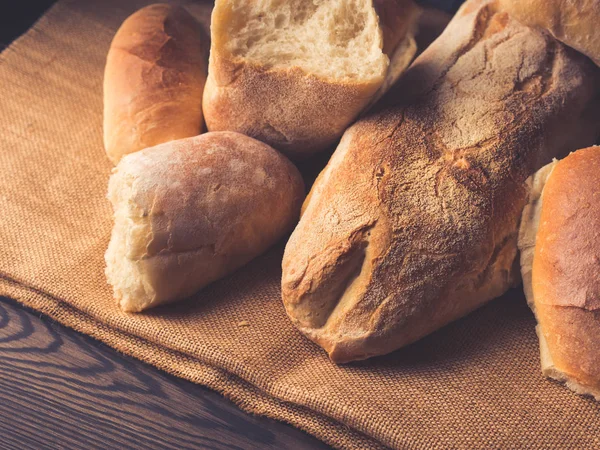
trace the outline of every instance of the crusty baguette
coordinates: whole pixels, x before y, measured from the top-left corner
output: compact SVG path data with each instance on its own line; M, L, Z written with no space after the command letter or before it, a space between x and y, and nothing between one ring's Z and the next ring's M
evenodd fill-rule
M114 170L107 193L115 211L115 223L106 256L106 273L109 284L113 286L115 298L123 310L135 312L187 297L213 281L235 270L263 252L292 228L296 222L304 195L304 186L299 172L286 158L264 143L234 132L216 132L166 143L125 156Z
M202 131L203 123L201 103L206 76L208 54L208 38L194 18L182 8L161 4L155 4L141 9L125 20L113 39L107 58L104 79L104 144L109 159L115 164L126 154L168 141L197 135Z
M525 24L547 30L559 40L591 58L596 64L600 66L600 29L599 25L600 15L600 0L499 0L500 8L506 11Z
M442 34L412 65L398 86L407 94L401 104L364 118L347 130L328 164L315 183L305 203L302 217L286 246L283 263L282 294L287 313L301 331L324 348L336 363L382 355L412 342L471 311L516 285L520 281L515 263L518 221L526 201L525 179L556 156L594 142L600 131L600 70L586 58L544 33L527 27L494 9L493 1L468 2Z
M598 238L600 227L600 147L591 147L573 153L562 160L552 162L535 173L528 181L530 193L528 203L523 212L519 235L519 248L521 252L521 267L525 291L528 302L535 313L538 323L537 330L540 342L542 369L544 375L565 382L569 388L580 394L590 394L600 401L600 273L597 266L600 256L600 242Z
M203 100L203 108L208 129L212 131L229 130L241 132L267 143L291 157L301 159L332 145L360 112L382 95L408 66L416 50L413 35L418 10L411 0L351 0L327 0L320 2L294 0L289 2L232 0L217 0L212 15L209 73Z

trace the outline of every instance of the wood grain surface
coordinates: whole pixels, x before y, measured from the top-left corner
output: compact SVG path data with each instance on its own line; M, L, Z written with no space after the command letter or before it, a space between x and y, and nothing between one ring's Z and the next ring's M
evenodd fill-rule
M223 397L198 385L165 374L152 367L120 354L101 343L64 327L22 307L12 300L0 296L0 449L152 449L325 449L329 447L312 437L285 424L244 413Z

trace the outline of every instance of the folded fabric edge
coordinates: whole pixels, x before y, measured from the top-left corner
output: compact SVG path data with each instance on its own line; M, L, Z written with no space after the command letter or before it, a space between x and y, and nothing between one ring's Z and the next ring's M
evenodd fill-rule
M388 447L356 430L331 418L303 406L277 399L264 392L254 385L227 371L217 367L208 365L189 355L162 346L114 328L99 322L87 314L75 308L64 301L40 290L22 284L0 273L0 296L8 297L29 308L41 313L62 325L89 336L128 356L130 356L170 374L206 387L219 393L231 401L243 411L287 423L312 435L329 445L341 449L384 449Z

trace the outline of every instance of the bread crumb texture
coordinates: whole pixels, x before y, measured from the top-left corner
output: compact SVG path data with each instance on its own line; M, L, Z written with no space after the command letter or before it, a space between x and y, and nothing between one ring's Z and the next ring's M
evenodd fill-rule
M346 80L362 80L381 77L387 67L388 59L382 51L383 43L378 17L370 1L358 0L293 0L284 2L280 0L264 0L258 1L234 0L221 3L221 14L230 20L213 21L213 35L231 55L261 65L264 69L298 67L308 73L327 78Z

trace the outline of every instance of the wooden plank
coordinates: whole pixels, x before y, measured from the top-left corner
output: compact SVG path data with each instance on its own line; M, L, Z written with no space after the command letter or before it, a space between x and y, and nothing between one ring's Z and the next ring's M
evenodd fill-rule
M0 297L0 448L9 450L26 448L99 449L174 449L193 448L216 449L325 449L329 447L312 437L285 424L244 413L223 397L198 385L176 378L117 352L93 339L66 328L22 307L12 300Z

